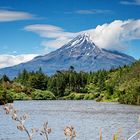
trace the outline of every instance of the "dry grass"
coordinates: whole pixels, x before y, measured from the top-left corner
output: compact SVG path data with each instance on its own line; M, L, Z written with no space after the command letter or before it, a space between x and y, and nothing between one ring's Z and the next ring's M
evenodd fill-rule
M48 136L51 132L51 128L48 127L48 122L45 122L42 127L43 128L31 128L29 131L25 125L25 121L28 119L28 115L26 114L22 115L24 116L19 116L17 112L19 111L15 109L14 110L13 104L6 104L5 106L4 104L4 109L6 114L11 116L12 120L14 120L17 124L17 128L18 130L26 133L27 135L29 140L32 140L33 135L37 133L39 133L41 137L42 136L43 136L45 140L48 140Z
M10 115L12 119L12 120L16 122L17 126L16 126L19 131L24 132L27 134L29 140L33 140L33 135L37 133L39 133L40 137L41 136L46 140L50 139L49 138L49 134L53 131L52 130L50 127L49 129L48 122L45 122L41 128L31 128L30 130L28 129L27 128L25 124L25 122L28 118L28 115L26 114L22 115L24 116L19 116L18 114L18 110L14 109L13 104L9 103L11 104L5 104L3 107L5 111L6 115ZM64 128L64 135L66 138L66 140L74 140L76 136L76 132L74 127L72 126L68 126Z
M64 128L64 134L66 138L66 140L70 139L68 140L74 140L76 136L76 132L73 126L68 126Z

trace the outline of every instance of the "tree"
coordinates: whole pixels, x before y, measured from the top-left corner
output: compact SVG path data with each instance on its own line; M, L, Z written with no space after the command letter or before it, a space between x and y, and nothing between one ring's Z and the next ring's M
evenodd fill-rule
M18 76L15 80L15 81L20 83L21 84L25 86L28 86L29 74L27 70L25 68L21 73L20 72Z
M7 75L3 75L3 77L1 79L2 82L10 82L10 80L8 76Z
M70 66L69 71L72 72L74 71L74 66Z
M43 73L37 72L35 73L37 74L33 74L35 75L30 76L29 80L29 84L32 88L44 90L47 89L47 84L48 80L47 75L46 77Z

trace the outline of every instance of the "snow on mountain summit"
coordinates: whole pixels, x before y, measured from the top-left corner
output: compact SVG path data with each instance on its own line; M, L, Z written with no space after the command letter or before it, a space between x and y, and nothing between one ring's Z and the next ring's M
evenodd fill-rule
M88 33L84 33L82 34L81 34L76 37L68 43L65 45L64 46L68 45L66 46L72 46L70 47L75 46L79 46L84 43L90 43L94 45L95 47L95 45L91 39L89 34Z
M69 56L73 56L73 57L85 55L92 55L94 54L95 56L99 54L101 51L101 49L95 45L93 41L91 39L89 34L87 33L83 33L85 34L81 34L79 35L75 38L60 48L59 51L62 52L64 51L68 53L69 51Z

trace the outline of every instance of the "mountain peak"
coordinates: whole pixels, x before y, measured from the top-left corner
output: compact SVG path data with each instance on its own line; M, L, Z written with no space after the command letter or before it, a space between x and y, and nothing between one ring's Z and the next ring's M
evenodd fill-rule
M78 48L84 46L82 45L86 46L84 45L88 46L86 45L90 46L89 45L93 47L95 47L95 45L90 36L88 33L83 33L79 35L63 46L62 49L64 46L65 49L75 47L73 48L77 48L78 46Z
M90 34L88 33L83 33L78 36L80 36L84 38L89 39L90 38Z
M90 34L86 33L83 33L79 35L76 37L76 39L83 40L83 42L86 41L92 43L94 42L92 40Z
M85 32L81 34L80 35L86 38L90 38L90 34L86 32Z
M101 49L97 47L91 39L90 35L88 33L85 33L81 34L76 37L65 45L59 49L59 51L60 53L65 52L66 54L66 51L68 56L77 57L87 55L89 56L93 55L97 56L101 51Z

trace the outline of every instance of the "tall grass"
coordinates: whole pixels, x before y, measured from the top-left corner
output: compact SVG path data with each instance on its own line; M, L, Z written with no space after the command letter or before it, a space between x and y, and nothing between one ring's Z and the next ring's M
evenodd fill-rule
M31 128L30 130L28 129L27 128L25 124L25 122L28 118L28 116L29 115L25 114L21 116L18 115L18 110L13 107L13 104L9 103L11 104L5 104L3 107L3 108L5 111L6 115L10 115L13 121L17 122L17 126L16 126L19 131L24 132L26 133L29 140L33 140L33 135L37 133L45 139L43 140L49 140L49 135L52 131L52 130L50 127L49 129L48 122L45 122L41 128ZM66 126L64 129L64 135L66 139L67 140L74 140L76 136L76 132L74 127L72 126Z

